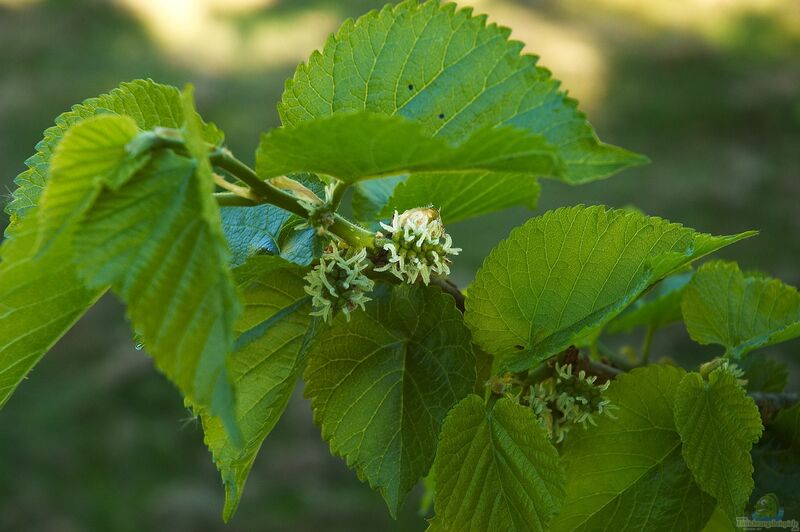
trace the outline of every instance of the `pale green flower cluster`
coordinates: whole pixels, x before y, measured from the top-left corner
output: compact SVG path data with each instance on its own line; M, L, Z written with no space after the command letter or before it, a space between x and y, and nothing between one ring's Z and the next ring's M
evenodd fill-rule
M382 228L391 234L382 244L382 249L387 252L387 263L374 271L387 271L404 281L412 284L420 277L425 285L429 284L432 274L446 275L450 274L448 255L458 255L462 248L452 248L452 239L445 231L438 210L431 208L418 208L407 210L400 215L396 210L390 224L381 223Z
M745 371L735 363L728 360L723 360L720 366L719 370L725 371L729 373L738 380L742 380L745 374Z
M554 377L542 383L538 383L532 387L528 401L542 424L556 443L561 442L572 426L581 425L585 428L589 424L595 425L595 415L612 415L608 412L615 407L603 395L610 384L610 380L601 385L596 384L597 376L587 376L584 370L574 373L571 364L562 365L556 364Z
M342 311L349 322L351 312L360 307L364 310L364 304L371 299L366 295L374 289L374 282L363 273L371 265L366 256L366 249L340 248L335 241L331 243L324 252L318 264L304 277L308 283L305 287L305 291L312 296L313 315L322 317L324 321L330 321L338 311Z

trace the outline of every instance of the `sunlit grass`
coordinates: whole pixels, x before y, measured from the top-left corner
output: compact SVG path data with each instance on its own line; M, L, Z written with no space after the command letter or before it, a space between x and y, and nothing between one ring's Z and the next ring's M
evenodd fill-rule
M323 43L326 36L335 29L339 21L336 13L318 9L300 11L294 14L269 17L269 8L276 0L133 0L119 0L143 25L153 39L171 59L184 66L200 72L219 74L234 71L265 67L281 67L294 64L306 58L312 51ZM240 18L257 14L261 15L245 32L240 29Z
M592 10L616 17L624 16L630 26L637 26L641 29L670 30L691 34L704 39L713 44L727 44L736 27L754 17L765 17L770 19L776 32L787 33L800 37L800 2L788 0L596 0L564 0L562 6L572 13L580 13Z
M0 8L10 8L14 9L27 7L36 4L42 0L0 0Z
M324 8L310 6L293 12L270 16L270 9L276 0L117 0L137 19L169 58L182 66L204 73L221 74L228 72L265 68L288 67L306 59L313 50L322 46L328 34L336 29L343 17L340 13ZM602 49L596 38L571 26L549 20L534 9L504 0L464 0L458 5L475 7L477 12L488 12L491 21L513 28L513 38L525 42L527 51L541 56L540 64L552 70L555 76L563 81L563 87L580 100L584 107L590 109L605 96L606 63ZM239 22L251 16L245 32Z

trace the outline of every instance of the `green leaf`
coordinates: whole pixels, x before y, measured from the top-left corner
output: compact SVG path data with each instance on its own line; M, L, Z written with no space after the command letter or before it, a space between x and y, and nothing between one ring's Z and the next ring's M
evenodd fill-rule
M106 290L102 289L89 289L79 282L72 261L71 250L61 238L44 253L37 253L36 244L39 231L39 208L32 208L5 239L0 249L3 259L0 263L0 408L4 405L19 384L38 361Z
M126 146L139 132L135 122L130 117L108 114L88 118L68 130L55 152L49 170L49 180L40 200L42 225L39 237L45 247L61 234L72 230L75 224L92 205L103 186L114 188L128 179L149 161L149 153L136 157L129 155Z
M202 416L206 442L222 475L226 493L224 516L226 521L234 514L251 468L264 440L269 434L285 410L304 363L303 348L310 320L309 298L304 291L303 270L277 257L263 256L249 260L244 272L236 272L243 282L242 291L244 310L236 326L237 341L228 365L236 398L236 422L242 433L244 445L240 447L232 442L218 418Z
M702 532L736 532L736 529L733 525L730 520L721 508L717 506L708 522L702 530Z
M354 191L352 199L352 209L354 218L360 222L365 223L378 220L382 218L382 211L391 197L396 186L406 180L410 176L393 176L385 178L359 182L353 187ZM425 205L428 203L424 202L418 205Z
M271 255L278 256L301 266L309 266L321 253L321 245L313 227L299 228L306 220L285 210L268 204L247 207L224 207L220 209L223 227L231 252L232 266L237 268L256 255ZM322 198L324 194L324 185L317 176L310 174L292 174L291 178L303 184Z
M71 253L67 241L51 242L51 249L37 251L35 245L41 231L44 213L33 214L47 182L50 160L65 132L80 121L98 114L117 114L130 117L143 129L159 126L178 127L182 124L183 114L177 89L144 79L122 84L109 93L86 101L58 117L54 126L46 130L43 139L36 145L36 153L25 162L29 168L14 180L18 186L5 210L12 216L0 253L3 259L0 269L0 327L2 346L0 353L0 406L6 402L11 393L35 364L105 291L105 287L85 288L71 262ZM220 143L223 135L212 125L204 125L203 134L206 141Z
M221 215L217 204L212 195L215 190L214 173L209 158L209 151L208 146L203 136L203 123L196 111L194 99L194 89L192 85L187 85L181 96L181 105L184 112L184 122L181 128L185 145L195 165L195 180L199 198L194 199L197 203L198 213L205 224L204 231L208 233L211 241L209 243L219 255L226 257L230 254L222 227ZM233 281L227 269L223 267L223 276L229 281Z
M435 472L432 467L430 473L422 479L422 483L423 493L420 499L419 515L423 517L429 515L433 509L436 483L435 476Z
M681 320L681 301L684 288L691 279L694 272L684 272L667 277L657 285L652 294L647 297L638 300L619 316L609 323L607 330L610 333L628 332L638 327L649 327L655 330L664 326Z
M449 409L472 391L475 381L475 362L466 328L452 298L435 288L401 285L388 292L378 290L364 312L354 313L348 323L341 314L329 328L320 333L311 349L304 377L306 384L305 395L311 399L315 422L321 426L323 438L330 443L331 452L343 457L370 486L380 491L394 517L397 513L405 496L428 471L433 461L438 435L445 416Z
M102 192L74 235L74 248L80 271L90 286L112 285L114 290L127 304L132 326L143 335L147 349L153 356L157 366L173 380L193 405L210 409L212 414L221 416L230 430L235 430L232 392L225 367L225 360L233 345L233 325L239 313L240 305L228 268L228 251L215 210L216 204L209 191L213 183L205 182L197 171L198 163L166 150L154 155L148 165L116 190L107 189Z
M553 148L542 137L512 126L481 129L457 143L445 137L436 137L426 131L422 125L399 116L389 116L368 112L357 112L323 117L300 123L296 126L277 128L263 135L257 154L257 172L261 178L270 178L294 172L310 172L334 176L343 181L349 182L408 173L437 171L448 172L475 172L484 170L525 173L535 175L561 175L560 162Z
M466 320L472 331L474 339L482 348L496 356L501 364L511 370L524 370L595 333L636 299L651 285L694 260L752 234L717 237L695 231L662 219L624 210L608 210L600 206L591 207L577 206L548 212L516 229L490 253L478 272L466 300Z
M284 125L290 127L340 113L368 112L402 116L420 125L423 133L461 144L478 132L501 126L513 126L532 135L541 135L557 149L559 158L566 164L561 178L572 184L601 178L627 167L647 162L645 158L600 142L573 100L558 90L559 84L546 69L536 66L537 57L520 54L523 44L509 39L510 30L486 22L486 16L473 17L469 9L457 10L454 4L408 0L345 23L337 33L329 38L322 52L315 52L286 85L279 111Z
M364 221L390 218L395 209L400 212L420 206L432 205L438 209L445 224L453 223L515 206L524 206L534 210L540 194L539 184L522 174L507 174L488 172L479 172L471 174L423 173L412 175L398 183L398 178L391 178L387 184L382 180L358 183L353 201L357 219ZM391 186L392 179L396 187Z
M736 377L727 371L719 370L711 373L707 382L697 373L689 373L682 380L677 389L675 400L675 424L683 442L682 454L694 477L703 490L713 496L731 519L743 515L744 507L753 488L752 474L753 470L750 454L751 447L762 435L761 419L757 406L736 381Z
M86 118L99 114L112 113L131 117L140 129L147 130L159 126L173 128L181 127L184 120L179 91L175 87L158 84L148 79L123 83L118 87L108 93L84 101L56 118L55 125L44 132L44 138L36 145L36 153L26 161L27 170L14 179L18 187L13 193L12 200L6 207L6 212L14 218L23 216L26 211L38 204L38 200L46 184L50 159L57 145L70 127ZM224 135L212 124L203 124L203 138L209 142L218 144L223 141Z
M747 380L746 388L750 391L755 391L771 393L778 393L783 391L787 384L789 376L786 364L764 357L752 357L744 360L740 367L746 371L742 379Z
M681 443L673 418L675 391L685 373L682 369L668 366L654 365L624 374L614 380L606 393L607 398L618 407L613 418L605 416L599 419L595 428L570 431L562 451L567 477L567 496L560 514L553 523L552 531L608 530L689 531L701 530L715 508L715 500L698 488L681 456Z
M315 232L312 228L300 230L296 228L303 222L300 218L280 208L265 204L251 207L225 207L221 209L222 222L225 235L231 249L231 262L234 267L242 265L250 257L261 254L275 255L300 265L308 265L315 259L315 251L318 246L315 237Z
M743 274L736 263L717 261L702 265L686 289L682 304L684 321L692 339L701 344L716 344L724 346L728 355L738 359L755 349L786 341L800 336L800 295L795 288L762 275L748 276Z
M65 232L93 201L100 189L104 177L110 178L121 170L135 171L142 163L124 164L127 157L125 146L138 131L132 120L126 117L107 115L90 119L71 129L53 157L49 185L41 200L41 206L33 209L9 232L1 250L3 261L0 265L0 340L0 404L4 404L17 385L52 345L106 290L102 287L87 289L77 278L72 262L69 237ZM48 244L39 250L37 243L44 239Z
M89 209L75 241L76 262L82 262L81 274L87 278L89 297L65 301L70 305L58 310L72 319L54 322L65 326L47 330L49 337L37 339L37 348L28 359L34 361L59 337L100 294L111 283L129 304L134 326L144 334L159 366L176 382L192 403L208 407L213 414L224 416L232 435L238 434L235 425L231 425L233 399L225 370L226 336L232 336L229 312L235 316L239 304L231 283L220 282L204 284L192 267L200 269L207 277L229 277L225 264L227 254L215 202L211 196L213 185L202 136L204 129L192 106L186 106L187 142L191 151L204 154L198 161L184 161L175 182L147 187L127 187L127 181L154 184L154 179L135 179L134 174L147 161L129 161L125 147L137 132L136 123L125 117L101 116L76 125L56 150L50 171L54 178L49 183L42 199L41 230L49 242L44 254L63 231ZM206 223L198 224L178 211L165 214L154 207L181 209L180 198L187 194L196 210L192 213ZM69 265L70 258L68 238L55 255ZM56 269L50 261L40 260L38 265L49 275ZM208 289L211 293L192 298L184 295L195 289ZM194 246L210 249L200 260L194 256ZM78 278L62 278L63 286L82 285ZM177 218L180 225L168 227L170 218ZM42 273L34 269L27 274L33 278ZM159 337L164 330L174 338ZM163 199L150 195L167 192ZM183 259L186 263L186 272L181 272ZM178 201L163 201L173 195ZM192 181L196 171L199 179Z
M431 529L453 531L477 531L496 530L525 532L548 530L548 523L558 511L564 499L564 473L558 454L531 409L515 403L507 398L501 398L488 410L482 399L475 395L470 395L453 408L446 418L437 450L434 469L436 477L435 508L436 517Z

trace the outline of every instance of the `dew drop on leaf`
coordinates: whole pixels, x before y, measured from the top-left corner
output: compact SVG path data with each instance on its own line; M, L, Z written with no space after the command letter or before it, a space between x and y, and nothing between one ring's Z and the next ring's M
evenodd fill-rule
M141 334L137 333L133 336L134 347L137 351L141 351L145 346L144 340Z

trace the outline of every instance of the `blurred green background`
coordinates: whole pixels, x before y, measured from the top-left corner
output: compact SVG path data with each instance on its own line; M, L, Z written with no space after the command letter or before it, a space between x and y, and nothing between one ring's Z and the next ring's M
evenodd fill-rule
M578 189L545 182L540 210L580 202L630 206L709 232L732 233L756 227L762 234L725 251L723 256L740 260L744 268L761 268L793 285L800 282L800 6L797 0L478 0L461 2L511 28L579 100L603 139L649 155L654 163ZM78 324L41 363L0 413L0 531L423 530L424 523L417 513L419 493L410 498L398 522L391 521L379 496L358 482L340 459L332 458L311 421L307 404L298 392L255 464L237 517L226 527L221 523L222 486L203 444L199 425L182 406L178 393L135 348L118 303L107 297ZM261 132L277 124L276 106L285 77L347 17L357 16L383 3L364 0L0 0L0 174L5 192L53 118L73 104L110 89L125 80L144 77L178 85L195 83L200 113L226 131L230 148L250 162ZM455 242L466 248L453 273L460 285L468 284L484 255L512 228L536 213L519 209L452 226ZM654 354L683 359L701 351L688 342L682 326L674 326L656 339ZM770 351L767 355L797 360L798 341Z

